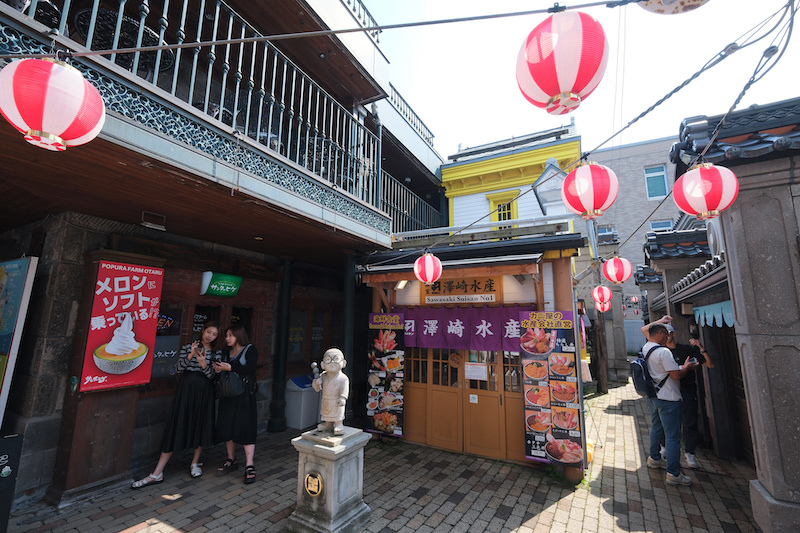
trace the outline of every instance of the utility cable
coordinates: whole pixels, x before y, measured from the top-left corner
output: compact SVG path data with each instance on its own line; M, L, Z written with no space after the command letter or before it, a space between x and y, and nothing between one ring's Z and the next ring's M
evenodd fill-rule
M629 3L638 3L646 0L608 0L582 4L571 7L561 6L556 2L554 7L543 9L443 19L352 28L320 30L240 38L205 41L186 42L182 43L101 50L90 50L83 52L73 52L69 54L73 57L81 57L97 55L123 54L137 52L145 52L214 46L278 41L299 38L327 36L361 32L368 33L380 32L388 30L488 20L543 14L602 6L611 8L623 6ZM54 57L54 54L26 54L0 55L0 59L12 58L47 57Z

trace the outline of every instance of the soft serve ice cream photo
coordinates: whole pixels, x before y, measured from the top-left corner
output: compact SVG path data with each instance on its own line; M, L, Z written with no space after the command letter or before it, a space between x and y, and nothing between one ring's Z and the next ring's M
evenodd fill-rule
M126 314L120 326L115 329L111 341L98 347L94 352L94 362L100 370L109 374L127 374L136 368L145 360L148 350L146 345L136 341L133 329L133 322L130 314Z

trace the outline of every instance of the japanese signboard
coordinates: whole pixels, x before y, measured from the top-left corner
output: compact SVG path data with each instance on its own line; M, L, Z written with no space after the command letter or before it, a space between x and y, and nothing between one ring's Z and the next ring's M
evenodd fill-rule
M368 378L369 387L367 397L367 431L384 433L402 437L403 417L404 359L404 314L394 313L386 314L370 314L370 343L369 358L370 366Z
M243 277L234 275L220 273L209 271L203 272L200 293L202 295L208 295L230 297L236 296L241 285Z
M25 320L38 261L36 256L0 263L0 424L3 420L12 378Z
M424 307L404 309L404 327L405 347L440 348L455 350L500 351L518 351L520 334L520 313L522 308L518 306L498 307L461 307L440 309Z
M421 301L426 304L457 303L490 303L498 301L498 295L502 295L502 276L496 277L480 277L460 279L440 280L430 285L420 284L421 296Z
M82 392L136 385L149 382L155 346L156 329L159 321L159 306L164 269L106 261L100 261L95 284L89 329L80 386Z
M576 347L572 312L531 312L521 313L520 322L522 334L520 340L520 352L522 360L526 450L526 457L533 460L583 468L584 450L584 425L580 386L579 363L576 359Z

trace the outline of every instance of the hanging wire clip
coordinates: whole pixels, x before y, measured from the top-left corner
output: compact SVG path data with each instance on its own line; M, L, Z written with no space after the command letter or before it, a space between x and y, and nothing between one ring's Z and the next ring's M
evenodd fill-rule
M564 11L566 11L566 6L562 6L557 2L555 2L553 7L549 8L548 8L547 12L550 13L556 13Z
M55 50L55 58L59 61L66 63L72 58L72 52L68 50L62 50Z

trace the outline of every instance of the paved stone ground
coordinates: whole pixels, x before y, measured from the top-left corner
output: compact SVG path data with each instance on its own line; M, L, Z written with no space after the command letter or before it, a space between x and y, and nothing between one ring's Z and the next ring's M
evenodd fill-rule
M373 512L366 530L373 533L442 532L664 532L760 532L751 515L748 481L756 475L747 465L719 460L699 449L702 470L687 472L694 478L693 486L676 488L664 484L665 470L650 470L645 466L649 418L645 404L629 385L613 387L609 394L588 398L586 423L590 438L596 442L595 457L583 483L574 486L562 481L548 469L444 452L394 439L372 440L365 450L364 499ZM15 509L8 525L8 532L124 532L161 533L174 532L213 533L249 531L283 532L296 500L297 453L289 441L300 432L288 432L261 437L256 448L257 483L249 485L242 484L242 470L225 477L216 477L213 470L225 457L223 446L206 452L206 476L193 480L188 473L189 454L176 454L167 467L163 484L135 491L126 488L106 491L84 502L59 510L41 503Z

